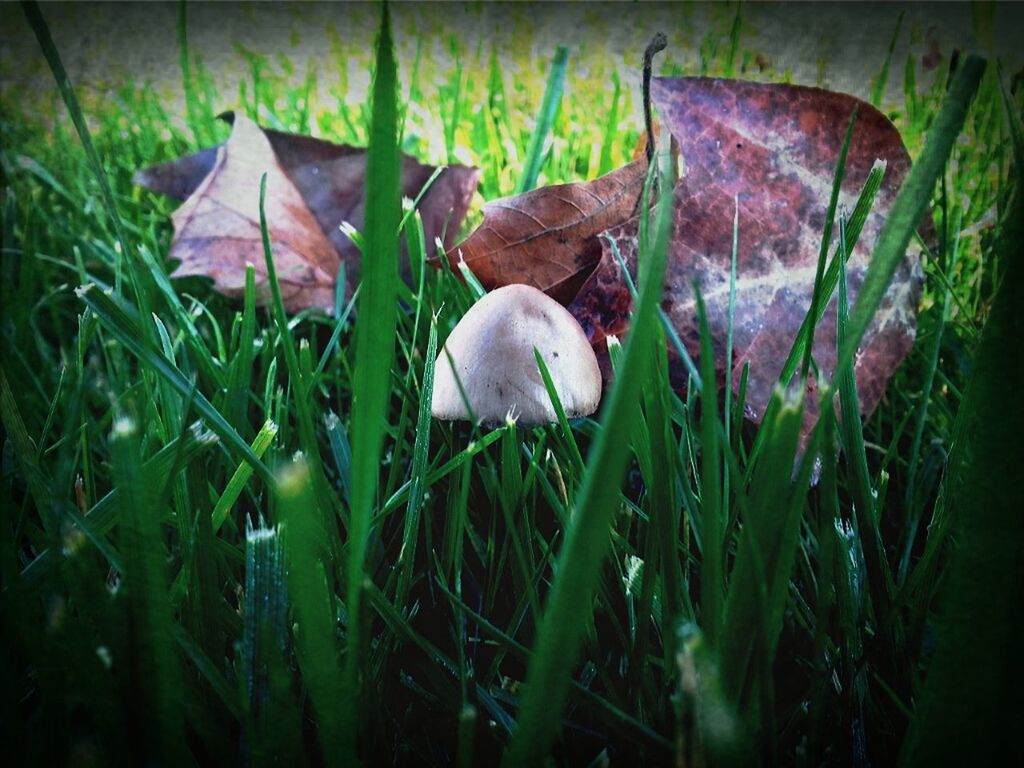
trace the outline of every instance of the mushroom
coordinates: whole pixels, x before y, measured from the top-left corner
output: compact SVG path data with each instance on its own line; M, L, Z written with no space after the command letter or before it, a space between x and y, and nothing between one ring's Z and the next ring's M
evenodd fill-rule
M578 322L565 308L539 290L528 285L514 284L497 289L485 295L470 309L452 331L437 359L432 400L432 415L444 420L469 419L471 415L486 424L499 424L511 419L524 426L536 426L558 421L535 357L534 348L538 350L550 374L555 390L567 416L571 418L588 415L596 410L601 394L601 375L593 349Z

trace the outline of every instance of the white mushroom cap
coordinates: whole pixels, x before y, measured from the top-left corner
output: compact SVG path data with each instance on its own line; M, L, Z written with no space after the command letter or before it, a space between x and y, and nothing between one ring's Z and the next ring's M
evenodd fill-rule
M432 400L432 415L447 420L470 418L456 379L461 383L474 416L485 424L500 424L510 416L524 427L556 422L557 418L534 355L534 347L540 352L566 414L570 418L592 414L596 410L601 394L601 375L595 355L580 325L566 309L542 292L530 286L515 284L496 289L480 299L454 328L437 359Z

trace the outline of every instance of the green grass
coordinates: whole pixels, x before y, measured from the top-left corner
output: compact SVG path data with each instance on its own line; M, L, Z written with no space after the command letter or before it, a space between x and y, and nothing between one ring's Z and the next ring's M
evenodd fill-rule
M183 5L178 33L183 99L179 115L137 81L105 94L74 88L32 6L43 66L58 74L51 93L1 92L3 204L0 539L4 743L26 763L339 763L452 765L589 764L605 750L613 763L802 764L926 764L954 748L996 762L1013 743L1020 665L1006 667L1017 633L1021 531L1013 466L1020 454L1019 351L1021 89L975 59L962 58L956 76L920 90L914 58L904 68L904 98L880 106L893 116L917 162L875 251L876 265L851 308L844 267L882 178L873 172L852 212L820 200L840 245L821 250L815 301L785 363L785 382L813 369L805 340L838 294L840 358L848 362L920 213L931 211L938 241L927 255L917 343L876 412L861 425L850 365L831 383L836 400L801 453L796 439L804 402L781 388L760 427L742 422L743 394L710 393L715 374L705 354L682 395L669 387L666 345L679 344L656 311L666 230L657 213L646 225L634 331L612 355L619 377L596 417L529 430L440 423L428 417L435 353L477 294L473 286L426 265L421 221L397 200L395 150L478 165L484 201L530 186L589 178L629 161L640 127L627 106L640 102L604 47L505 60L490 43L423 37L408 61L382 37L371 58L338 41L331 60L310 71L236 49L249 75L239 93L218 94L211 74L189 48ZM216 295L202 279L168 280L169 202L130 185L134 170L224 138L214 115L234 102L265 124L371 146L370 215L360 239L369 264L352 306L286 317L278 297L261 309L251 277L242 303ZM728 8L691 58L668 50L661 71L740 75L754 56L743 47L744 15ZM349 72L373 70L372 102L349 98ZM870 90L877 100L900 61L890 52ZM413 262L411 286L394 279L400 240Z

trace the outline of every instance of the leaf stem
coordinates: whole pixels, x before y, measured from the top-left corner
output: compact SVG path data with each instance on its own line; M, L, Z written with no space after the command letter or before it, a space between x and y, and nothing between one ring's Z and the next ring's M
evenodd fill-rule
M653 159L655 139L653 133L650 93L650 83L652 75L652 69L653 57L667 46L667 39L663 32L658 32L652 38L644 52L643 69L643 80L642 89L645 126L647 138L646 151L646 157L649 165Z

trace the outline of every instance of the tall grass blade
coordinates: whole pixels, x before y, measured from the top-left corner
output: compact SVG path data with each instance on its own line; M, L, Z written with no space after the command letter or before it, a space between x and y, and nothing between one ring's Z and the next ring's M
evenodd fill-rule
M519 194L531 190L536 186L544 156L544 146L552 127L559 108L567 69L568 51L567 47L559 46L553 57L545 91L535 127L528 146L522 174L515 193Z
M895 49L899 36L905 12L901 12L898 18L882 67L872 86L870 101L877 108L881 109L882 103L888 83L890 66Z
M612 149L617 140L620 116L620 104L622 93L620 78L617 69L612 75L613 91L608 115L603 134L597 172L594 177L601 176L613 170Z
M188 634L179 624L174 623L171 628L176 644L210 687L229 714L238 722L241 718L242 713L237 700L237 692L231 686L216 664L202 649L193 637Z
M724 615L720 660L725 692L742 713L758 707L757 697L741 698L741 691L758 690L760 683L758 670L769 671L782 623L792 569L799 541L799 531L810 467L815 459L812 449L805 455L794 482L793 475L803 411L802 397L788 401L780 389L773 396L778 400L771 419L760 428L768 430L767 446L755 468L744 498L741 531Z
M538 632L534 653L528 669L517 729L501 761L504 766L538 765L546 758L557 732L568 691L570 672L575 663L586 626L590 622L591 600L607 546L610 522L618 504L618 492L628 456L628 444L621 436L627 433L642 386L651 368L658 317L656 311L661 297L672 213L671 195L664 195L657 206L653 237L643 243L639 259L641 270L640 298L634 312L622 368L631 374L617 378L607 398L601 419L602 428L593 447L559 556L556 575ZM673 181L671 164L666 162L661 184L670 189Z
M668 371L669 365L664 334L660 328L656 335L656 365L644 386L643 399L650 452L650 476L647 483L650 496L650 526L648 535L657 540L661 594L661 626L670 627L682 618L684 581L679 556L679 530L680 506L677 490L677 477L673 460L674 449L670 411L671 388ZM674 632L663 633L664 660L668 670L672 670L676 651ZM638 671L645 669L643 663ZM653 599L653 595L644 598Z
M839 352L836 371L839 378L844 367L852 365L855 353L922 218L938 179L964 123L971 100L978 88L986 65L985 60L975 55L969 55L963 62L927 135L923 151L909 172L899 192L881 232L851 316L847 339Z
M193 140L197 146L202 145L203 139L200 132L203 124L198 108L190 62L187 29L187 0L179 0L178 32L179 48L179 58L188 124L193 136ZM204 136L207 131L203 130Z
M300 459L285 467L278 476L277 493L287 556L287 574L290 599L297 623L296 639L299 667L315 711L323 760L327 766L345 765L346 734L351 724L345 721L345 708L339 692L343 691L338 655L339 646L334 598L328 587L328 571L321 557L325 535L321 518L310 512L315 509L314 494L308 466Z
M164 479L173 478L193 461L219 442L215 434L202 428L200 422L195 422L181 435L143 463L144 476ZM93 542L112 529L118 520L120 505L120 492L116 486L88 510L76 523ZM58 562L58 553L52 549L45 549L21 571L21 578L26 585L35 586L42 584L50 571ZM65 511L70 513L70 506Z
M90 132L73 87L54 43L47 24L37 2L23 2L22 7L28 21L34 32L50 68L83 146L91 170L100 188L102 202L113 228L122 256L127 259L131 253L123 224L105 170L93 143ZM136 270L130 268L128 274L143 318L151 316L149 288L136 279ZM115 266L116 291L120 294L121 269L119 264ZM152 328L144 325L143 332L146 339L155 340L155 335ZM156 265L146 264L150 268Z
M151 492L153 480L145 474L138 428L132 418L118 415L115 419L111 439L112 459L122 523L120 538L127 568L124 579L127 592L131 649L128 662L132 696L138 698L132 709L141 732L136 736L140 751L138 762L143 763L155 758L166 765L181 765L186 755L182 712L181 669L174 645L172 612L168 597L165 550L160 526L161 512Z
M357 763L356 739L360 694L360 679L363 638L363 619L361 611L365 556L379 476L395 343L400 206L397 119L397 69L393 50L388 6L383 4L376 53L376 69L372 90L372 115L366 177L366 247L362 270L362 289L355 332L355 366L353 388L351 491L352 497L348 547L347 580L348 644L341 694L345 708L345 734L343 760L352 765Z
M320 514L326 519L333 519L332 512L335 508L330 488L325 476L319 452L312 409L312 399L309 386L312 375L311 365L308 366L308 375L304 375L289 327L273 257L265 211L265 201L267 188L267 173L261 176L259 204L259 210L262 244L267 270L267 280L271 290L271 309L278 332L278 341L283 348L292 398L296 411L300 445L309 463ZM330 536L334 530L332 525L325 532Z
M632 738L638 738L661 750L668 750L671 746L671 742L647 725L634 718L577 681L572 680L570 684L573 694L588 705L609 715L607 722L609 726L618 727ZM440 587L450 599L452 603L478 624L485 633L494 637L499 644L518 658L527 659L529 655L529 650L464 603L455 595L443 586Z
M430 325L418 411L411 469L409 500L407 505L406 518L398 565L400 572L395 604L400 607L404 605L415 562L416 546L419 533L419 521L426 488L428 455L430 442L431 406L433 385L438 343L436 317Z
M28 433L21 413L7 377L5 368L0 368L0 417L7 437L21 466L29 491L52 543L56 545L58 534L57 525L58 521L50 502L52 496L47 478L39 463L37 451Z
M701 422L700 426L701 448L700 538L701 544L700 597L700 622L703 633L712 649L718 650L723 624L724 569L723 565L726 519L723 503L722 456L723 447L719 441L717 391L710 384L715 381L715 359L705 306L698 287L694 285L700 336L700 353L701 378L710 385L701 391Z
M567 417L546 364L539 350L534 347L534 354L537 365L554 410L561 433L570 450L570 454L577 472L582 474L585 468L584 462L578 446L569 424Z
M870 171L848 221L847 237L843 244L837 244L830 264L822 279L821 298L816 307L816 314L805 316L780 375L779 381L784 387L789 385L794 375L807 347L811 342L811 330L821 320L838 283L841 248L851 253L858 240L863 226L867 219L884 177L885 167L884 163L876 163Z
M253 469L248 463L242 462L232 476L216 504L212 514L212 520L213 534L218 531L229 515L232 507L241 494L253 473ZM260 459L273 441L279 429L274 422L267 420L252 443L252 451Z
M1015 394L1024 391L1024 371L1019 352L1024 319L1024 172L1016 156L1014 202L998 247L1006 270L982 335L969 382L957 415L956 435L943 484L943 511L956 544L944 575L936 627L936 648L899 761L902 766L950 764L965 760L980 764L1011 764L1019 755L1019 729L1022 713L1020 681L1024 679L1024 659L1018 649L1024 626L1018 606L1024 590L1024 517L1021 513L1019 478L1024 456L1021 439L1024 434L1024 410L1014 403Z
M810 366L813 347L814 330L819 314L818 307L822 304L823 280L828 252L831 241L836 210L844 176L846 161L857 118L856 106L851 115L840 151L833 179L833 185L827 210L818 259L810 309L807 318L809 322L807 334L808 343L805 344L803 360L801 368L801 379L806 380ZM839 247L844 248L844 239L841 233Z
M342 499L345 504L350 504L352 452L347 432L343 423L335 412L329 410L324 418L324 428L327 434L329 447L335 464L341 486Z
M868 465L855 375L852 367L846 367L840 374L837 383L842 420L840 431L845 457L851 471L849 483L854 501L853 505L867 569L867 577L872 604L876 612L885 613L888 609L892 584L889 566L881 539L875 494L872 487ZM845 264L847 256L844 248L841 261L837 331L837 344L841 348L848 334L849 308ZM840 218L840 232L845 231L845 220Z
M261 765L294 758L298 750L297 737L300 725L298 709L291 696L285 655L288 643L288 600L284 538L280 526L271 527L262 522L256 526L247 520L246 530L245 571L242 641L240 651L241 671L247 703L246 746L254 764Z
M222 410L226 420L240 431L248 426L245 417L248 398L248 388L252 374L252 364L255 357L256 302L255 297L255 272L252 264L246 264L243 310L241 317L240 334L233 361L228 372L226 391Z

